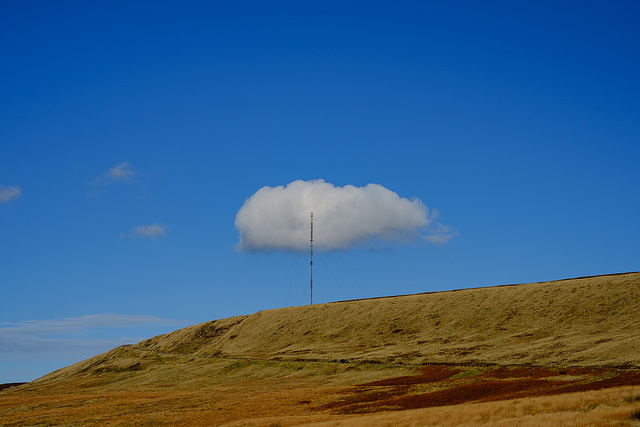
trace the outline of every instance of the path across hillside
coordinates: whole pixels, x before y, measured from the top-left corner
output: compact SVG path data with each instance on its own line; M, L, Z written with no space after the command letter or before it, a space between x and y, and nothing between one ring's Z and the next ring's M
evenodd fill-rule
M348 364L355 365L365 365L399 367L413 367L417 368L433 366L454 366L466 368L493 368L500 367L508 369L511 368L541 368L545 369L550 367L525 364L520 365L514 364L469 364L447 363L429 363L417 364L394 362L396 363L368 361L348 360L349 359L335 360L305 359L295 359L291 360L281 359L239 357L203 356L189 354L161 352L156 350L141 348L131 344L123 344L120 348L135 350L155 354L160 356L210 360L250 361L261 362L302 363ZM606 369L618 372L633 371L639 371L633 368L613 368L611 367Z
M285 363L317 363L338 364L345 363L363 365L405 366L408 367L422 367L436 364L419 364L397 363L375 362L369 361L365 362L361 361L353 361L345 359L339 360L300 359L291 360L279 359L236 357L208 356L202 356L190 354L170 353L149 349L141 348L131 344L125 344L120 346L120 348L131 349L139 351L151 353L162 356L212 360L252 361L280 362ZM495 366L493 365L464 365L467 366ZM437 365L448 365L440 363Z

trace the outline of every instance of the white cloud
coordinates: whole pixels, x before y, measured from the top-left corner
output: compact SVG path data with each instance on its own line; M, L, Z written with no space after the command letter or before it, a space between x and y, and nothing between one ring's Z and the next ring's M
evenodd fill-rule
M10 201L10 200L19 198L21 195L21 189L16 186L0 186L0 203L4 203Z
M239 249L250 251L275 250L296 250L309 241L310 213L314 213L314 246L321 250L341 250L356 246L374 244L382 242L407 243L422 239L443 241L448 234L429 212L428 208L417 198L409 200L378 184L369 184L362 188L349 185L343 187L335 186L322 180L305 181L299 180L284 186L261 188L247 200L237 214L235 224L240 236ZM440 229L441 238L437 239L429 230L435 226Z
M128 162L125 161L120 164L115 166L96 178L95 183L102 182L135 182L135 178L137 174L137 172L133 170L132 165Z
M164 226L158 223L154 223L156 224L136 226L131 234L132 237L149 238L164 237L166 233Z

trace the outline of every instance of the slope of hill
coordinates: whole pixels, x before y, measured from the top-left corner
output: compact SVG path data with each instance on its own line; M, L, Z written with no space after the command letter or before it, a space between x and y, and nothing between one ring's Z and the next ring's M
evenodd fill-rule
M495 425L502 420L512 426L516 420L527 425L630 425L640 418L640 304L640 272L539 283L491 287L285 308L208 322L149 339L132 346L123 346L52 373L32 383L0 391L0 425L9 425L230 425L297 425L314 422L342 423L360 425L388 425L396 421L403 425L459 425L476 416L476 425ZM369 413L402 410L420 411L402 415L383 414L383 418L357 418ZM433 407L461 404L442 421ZM491 403L507 399L517 399L499 407ZM558 392L570 397L552 399ZM347 359L351 363L323 363ZM432 364L421 368L410 364ZM473 410L466 402L477 403Z
M530 284L501 286L352 301L277 309L200 324L141 342L137 347L160 352L229 357L278 359L348 360L406 363L501 364L620 366L640 367L640 272Z

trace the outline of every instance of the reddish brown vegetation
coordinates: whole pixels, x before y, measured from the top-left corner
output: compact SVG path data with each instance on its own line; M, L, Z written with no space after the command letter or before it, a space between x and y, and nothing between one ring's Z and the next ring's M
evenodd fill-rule
M482 402L595 390L630 385L640 385L640 372L633 370L621 370L597 368L576 368L559 371L549 368L526 367L512 368L501 367L487 370L479 374L454 376L465 370L446 366L428 366L420 370L420 374L413 376L405 376L362 384L351 390L352 395L342 400L324 405L321 409L328 409L344 414L365 413L394 409L398 410L423 408L458 404L468 402Z
M363 384L360 386L390 386L411 385L441 381L461 372L461 369L442 365L432 365L418 369L421 373L418 375L397 377Z

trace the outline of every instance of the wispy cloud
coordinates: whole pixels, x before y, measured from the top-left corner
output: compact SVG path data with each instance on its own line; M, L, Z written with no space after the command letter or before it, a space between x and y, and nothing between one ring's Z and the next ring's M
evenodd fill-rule
M449 226L443 224L439 222L439 212L434 209L431 213L431 222L427 228L427 231L422 237L425 241L434 244L445 244L454 237L458 236L459 232L455 229Z
M443 243L455 235L454 230L438 223L437 212L431 211L417 198L407 199L378 184L369 184L361 188L351 185L335 186L322 180L304 181L299 180L284 186L261 188L248 199L237 213L235 223L240 235L239 249L250 251L279 250L297 250L303 242L308 241L310 213L314 212L314 246L321 250L342 250L357 246L378 245L382 243L404 244L422 240L434 243Z
M136 226L133 231L127 234L123 233L119 234L121 238L127 237L144 238L149 238L151 239L164 237L166 234L165 226L158 223L153 224Z
M9 354L21 354L36 358L40 357L44 359L55 353L82 353L94 354L127 342L132 339L121 336L113 337L104 337L102 331L109 329L111 333L126 329L133 329L142 327L175 325L183 322L144 315L127 315L106 313L59 319L0 323L0 359L5 357Z
M139 226L135 227L133 231L133 235L137 237L151 238L160 237L165 237L165 229L161 224L156 223L151 225Z
M21 195L21 191L20 187L14 186L0 186L0 203L5 203L13 199L18 199Z
M94 181L94 183L122 182L136 182L136 177L138 173L133 170L133 166L128 162L125 161L113 167L103 174L98 176Z
M94 198L99 197L108 192L118 192L127 191L130 196L135 195L139 198L145 198L145 189L141 179L144 174L134 169L131 163L125 161L114 166L96 177L89 185L87 189L87 196Z

